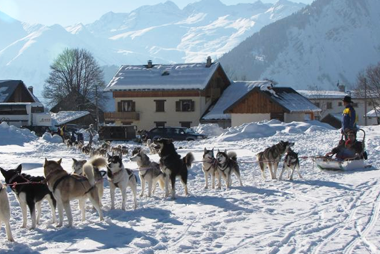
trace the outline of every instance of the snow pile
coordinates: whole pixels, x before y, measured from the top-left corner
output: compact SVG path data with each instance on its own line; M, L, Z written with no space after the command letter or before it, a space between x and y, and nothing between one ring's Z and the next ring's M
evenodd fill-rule
M8 125L5 121L0 124L0 145L22 145L25 143L38 139L38 137L33 133L30 130L26 129L19 128L12 125Z
M42 139L50 143L63 143L62 137L56 134L52 135L50 134L52 133L46 132L45 132L41 138Z
M297 134L310 133L320 131L330 130L334 130L334 128L327 124L322 123L317 121L284 123L280 121L276 120L271 120L269 121L255 122L243 124L239 126L229 128L226 132L222 134L218 137L218 141L238 141L243 139L252 138L260 138L273 136L277 134Z
M198 133L207 135L208 137L217 136L218 136L224 133L226 131L217 124L199 124L198 126L194 127L192 127L193 130Z

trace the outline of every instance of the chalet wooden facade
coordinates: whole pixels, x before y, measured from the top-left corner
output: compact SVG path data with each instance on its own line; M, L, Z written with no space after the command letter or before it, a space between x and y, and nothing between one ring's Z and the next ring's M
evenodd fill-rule
M230 81L219 63L212 63L210 57L206 63L164 65L159 64L153 65L152 61L145 65L132 65L122 66L108 86L105 91L112 91L115 102L115 112L111 112L105 113L105 119L106 123L114 123L117 125L135 125L139 129L149 129L159 126L180 126L189 127L198 125L201 117L211 105L217 101L225 89L230 85Z
M321 110L313 104L306 98L291 88L285 87L275 87L268 81L249 81L247 82L234 82L228 87L212 110L203 116L202 123L215 122L224 127L230 122L230 126L237 126L244 123L255 122L266 120L276 119L283 122L302 121L309 119L313 121L315 114Z

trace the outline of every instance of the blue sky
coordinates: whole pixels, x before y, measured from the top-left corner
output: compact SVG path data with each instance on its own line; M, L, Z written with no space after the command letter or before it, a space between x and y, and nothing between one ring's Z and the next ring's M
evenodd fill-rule
M143 5L154 5L160 3L166 2L166 0L0 0L0 11L3 12L16 19L22 21L29 23L38 23L46 25L59 24L64 26L79 23L87 24L93 22L98 19L104 14L109 11L127 13ZM227 5L233 5L239 3L252 3L257 0L220 0ZM171 0L181 8L185 7L188 4L199 0ZM314 0L290 0L294 2L301 2L309 4ZM278 0L261 0L262 2L273 3Z

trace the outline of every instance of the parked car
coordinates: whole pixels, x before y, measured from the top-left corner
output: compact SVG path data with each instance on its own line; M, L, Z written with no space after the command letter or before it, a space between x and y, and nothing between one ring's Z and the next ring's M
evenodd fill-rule
M174 140L179 141L185 140L190 141L198 140L207 138L207 136L202 134L196 133L193 129L184 127L156 127L145 133L143 134L146 134L145 140L149 139L154 140L158 138L170 138Z

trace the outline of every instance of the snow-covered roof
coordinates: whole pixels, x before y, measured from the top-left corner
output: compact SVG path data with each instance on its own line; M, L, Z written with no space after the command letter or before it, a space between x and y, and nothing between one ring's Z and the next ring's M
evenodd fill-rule
M90 114L90 112L86 111L60 111L57 113L51 113L52 123L52 125L62 125Z
M343 99L349 93L338 91L320 90L297 90L298 93L304 96L309 99L319 99L323 98L328 99Z
M25 85L22 80L0 80L0 102L7 102L12 95L15 91L19 84L22 84L25 88L25 89L33 99L35 101L33 102L40 103L42 107L43 106L40 102L36 96L29 91Z
M205 88L214 73L220 65L219 63L214 63L210 66L206 68L206 63L190 63L186 64L157 64L149 68L145 65L123 65L110 82L105 89L105 91L126 90L179 90L192 89L201 90Z
M321 90L297 90L297 92L309 99L335 99L342 100L346 95L351 96L352 99L364 99L364 94L361 93L357 91L351 91L343 92L339 91ZM367 95L368 98L373 97L377 97L377 93L372 93L373 95L371 96L371 92L369 91L368 90Z
M222 119L230 119L230 114L223 113L254 89L259 90L265 93L270 96L271 100L277 103L288 110L288 111L293 113L300 112L308 112L312 111L316 112L321 110L308 100L308 99L301 95L291 88L283 87L272 87L271 82L269 81L241 81L237 82L232 82L230 86L228 86L212 109L202 118L203 120Z
M375 109L373 109L367 113L367 117L376 117L374 118L380 117L380 107L376 107L376 112Z

